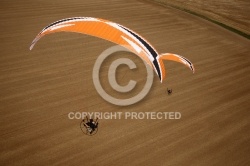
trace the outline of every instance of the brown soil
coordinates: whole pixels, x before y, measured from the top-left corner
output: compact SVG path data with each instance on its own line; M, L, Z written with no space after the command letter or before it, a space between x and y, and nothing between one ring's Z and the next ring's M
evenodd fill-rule
M154 1L169 5L172 5L179 8L186 9L214 20L222 23L228 26L232 27L249 35L250 35L250 2L247 0L239 0L241 1L232 0L228 1L224 0L218 0L220 1L212 0L207 1L201 0L154 0Z
M0 2L1 31L0 77L0 165L138 165L246 165L250 162L249 155L250 140L249 125L249 103L250 41L209 22L181 11L141 1L127 0L113 0L108 3L104 0L75 0L33 1L29 0L12 2L5 0ZM47 36L40 40L32 51L29 50L30 43L41 29L50 23L66 17L87 16L102 18L114 21L132 29L150 41L160 53L165 52L177 53L184 56L193 62L197 71L193 75L185 66L176 63L166 62L167 78L162 84L155 75L153 87L145 99L134 105L127 107L120 107L112 105L103 100L95 90L92 79L92 69L98 55L104 50L113 44L98 38L72 33L60 33ZM151 111L180 112L182 116L181 120L100 120L99 132L91 137L84 135L79 128L80 120L69 120L68 112L78 112L94 111L111 112L124 111ZM139 70L134 72L128 70L120 82L125 84L132 77L140 78L146 70ZM173 94L169 97L166 92L167 87L173 89ZM134 56L139 67L144 67L143 63Z

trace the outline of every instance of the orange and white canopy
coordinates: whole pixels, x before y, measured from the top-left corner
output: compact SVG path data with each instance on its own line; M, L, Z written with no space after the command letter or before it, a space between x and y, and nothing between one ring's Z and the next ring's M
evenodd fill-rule
M155 71L159 77L161 82L165 79L165 69L164 65L163 60L169 60L179 62L187 66L194 72L194 67L192 63L187 59L181 56L175 54L167 53L161 54L159 55L152 45L137 33L119 24L106 20L98 18L86 17L75 17L73 18L69 18L57 21L45 27L36 37L31 44L30 49L31 50L39 39L45 35L52 33L65 31L66 32L75 32L90 35L101 38L122 46L128 49L140 57L150 65Z

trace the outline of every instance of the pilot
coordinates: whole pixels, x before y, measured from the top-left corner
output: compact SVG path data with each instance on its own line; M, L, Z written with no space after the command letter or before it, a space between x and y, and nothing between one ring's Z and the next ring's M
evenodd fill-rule
M90 119L86 124L90 129L89 131L91 135L92 134L98 126L98 124L97 119L95 123L93 120L94 119Z
M168 90L170 89L167 89L168 94L169 96L172 92L172 89Z

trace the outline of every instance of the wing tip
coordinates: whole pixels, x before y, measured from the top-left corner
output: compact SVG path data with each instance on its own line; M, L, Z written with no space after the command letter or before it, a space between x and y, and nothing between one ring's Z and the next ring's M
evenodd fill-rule
M31 44L31 46L29 48L30 51L33 49L34 45L35 44Z
M29 48L31 50L32 50L37 41L41 38L41 36L37 36L32 42Z
M195 73L195 69L193 64L191 64L190 69L192 70L193 74Z

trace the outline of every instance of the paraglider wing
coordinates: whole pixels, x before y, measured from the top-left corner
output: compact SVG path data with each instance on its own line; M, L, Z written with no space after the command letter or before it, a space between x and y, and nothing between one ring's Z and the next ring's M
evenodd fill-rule
M138 34L131 30L119 24L106 20L97 18L87 17L72 17L74 18L69 18L57 21L45 27L36 37L33 41L29 49L32 50L37 41L44 36L48 34L65 31L66 32L73 32L85 34L101 38L112 42L122 46L128 49L140 57L150 65L154 69L158 76L161 82L162 82L165 77L165 70L163 60L170 60L179 62L187 66L194 72L194 68L192 63L190 61L183 57L175 54L171 54L167 53L159 55L152 45L148 42L142 37Z
M52 33L65 31L66 32L73 32L85 34L90 35L104 39L125 47L140 57L145 61L152 67L152 61L158 54L155 50L147 41L137 34L131 30L121 25L105 20L96 18L86 17L76 17L72 18L69 18L57 21L45 27L36 37L33 41L29 49L32 50L37 41L44 36Z
M160 61L161 67L164 67L163 60L168 60L177 62L181 63L190 68L190 69L194 74L195 70L194 65L186 58L182 56L176 54L168 53L163 53L162 55L161 53L159 57ZM163 80L165 77L165 70L162 69L163 73L162 74Z

